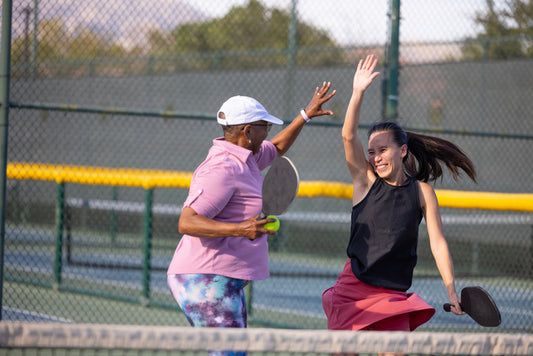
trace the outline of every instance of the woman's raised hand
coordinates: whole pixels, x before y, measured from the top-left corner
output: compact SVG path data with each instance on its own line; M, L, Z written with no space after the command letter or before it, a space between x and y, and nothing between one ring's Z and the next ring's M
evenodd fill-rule
M323 115L333 115L333 111L329 110L323 110L322 105L328 101L336 94L336 90L334 90L328 94L331 87L331 82L323 82L322 88L316 87L313 97L305 109L306 114L310 118Z
M357 69L354 75L353 84L353 91L360 91L364 92L368 88L372 82L380 73L378 72L374 72L378 62L378 59L373 55L368 55L364 61L361 59L358 64Z

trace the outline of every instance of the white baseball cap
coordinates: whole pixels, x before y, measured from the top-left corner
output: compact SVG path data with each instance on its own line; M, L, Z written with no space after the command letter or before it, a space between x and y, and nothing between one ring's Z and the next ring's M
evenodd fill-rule
M282 125L283 121L269 114L266 110L256 99L245 96L235 96L230 98L225 102L222 105L217 113L217 122L222 125L226 126L233 125L241 125L263 120L278 125Z

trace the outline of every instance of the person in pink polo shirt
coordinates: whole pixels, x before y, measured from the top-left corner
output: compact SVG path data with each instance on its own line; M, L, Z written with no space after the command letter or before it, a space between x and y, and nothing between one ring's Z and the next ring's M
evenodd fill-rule
M220 327L246 327L246 306L243 288L251 280L261 280L269 277L267 236L276 233L263 227L274 219L258 219L262 209L262 196L263 170L273 163L276 158L285 154L294 142L304 126L311 118L322 115L333 115L332 111L322 109L322 105L335 95L335 91L329 92L331 84L324 82L321 88L317 87L309 104L290 124L269 141L265 141L272 124L282 125L283 121L269 114L257 100L246 96L234 96L225 101L217 113L217 121L222 127L224 136L214 140L207 157L194 172L188 196L184 204L179 221L179 232L183 234L168 269L168 283L174 297L193 326Z

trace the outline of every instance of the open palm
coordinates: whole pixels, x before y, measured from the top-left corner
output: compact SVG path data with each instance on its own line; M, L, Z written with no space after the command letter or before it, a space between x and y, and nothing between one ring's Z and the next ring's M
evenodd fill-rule
M373 55L368 55L364 61L362 60L359 61L356 72L354 76L353 83L353 90L365 91L376 77L381 73L377 72L374 72L378 62L378 59Z

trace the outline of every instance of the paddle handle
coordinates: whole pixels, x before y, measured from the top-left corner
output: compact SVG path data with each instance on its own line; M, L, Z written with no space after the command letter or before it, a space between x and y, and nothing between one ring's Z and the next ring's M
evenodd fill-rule
M449 312L451 311L451 305L450 303L447 303L443 304L443 307L444 311ZM460 303L461 309L462 307Z

